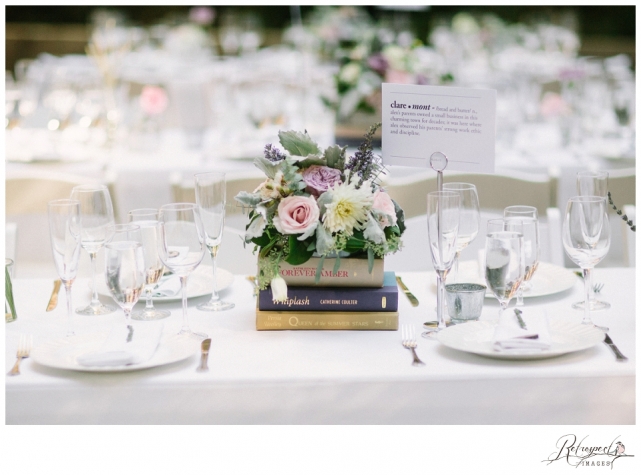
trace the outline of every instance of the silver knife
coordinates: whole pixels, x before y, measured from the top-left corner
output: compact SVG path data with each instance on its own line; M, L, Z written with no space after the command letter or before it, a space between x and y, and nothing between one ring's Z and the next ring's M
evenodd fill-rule
M401 288L409 300L412 306L415 307L419 305L419 303L418 299L414 296L403 282L399 276L395 276L398 284Z
M209 370L207 364L208 357L209 351L211 344L211 339L209 338L202 341L201 346L201 359L200 366L196 370L200 372L204 372Z
M613 342L612 340L606 332L605 336L604 343L606 343L612 350L615 354L617 361L626 361L629 359L623 355L618 348Z

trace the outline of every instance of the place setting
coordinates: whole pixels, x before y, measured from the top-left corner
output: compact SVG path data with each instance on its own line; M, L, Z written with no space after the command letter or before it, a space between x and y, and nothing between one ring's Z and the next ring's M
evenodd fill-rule
M191 330L188 318L188 300L210 295L210 299L196 306L196 311L217 312L233 308L235 304L222 301L219 294L233 284L234 276L224 269L217 269L215 258L222 238L225 210L225 174L213 172L195 175L197 203L176 203L165 205L158 209L136 209L128 212L128 223L115 225L109 192L106 187L89 185L74 188L71 198L49 202L49 219L52 250L61 285L66 289L67 321L67 337L46 341L31 349L30 356L34 362L53 368L92 372L123 372L166 365L189 358L201 350L201 341L212 342L206 333ZM70 289L76 277L81 247L88 251L94 272L92 282L92 299L90 305L73 311ZM76 318L112 314L116 309L99 301L98 294L112 298L124 314L124 325L119 322L106 331L104 320L100 319L100 330L88 331L84 323L82 332L76 329ZM182 301L182 322L179 333L168 332L164 319L171 317L171 311L153 306L154 302ZM105 254L104 275L96 274L95 255L102 248ZM147 303L142 310L134 311L134 306L144 294ZM208 249L214 266L201 265ZM51 311L57 304L57 288L54 288L52 299Z

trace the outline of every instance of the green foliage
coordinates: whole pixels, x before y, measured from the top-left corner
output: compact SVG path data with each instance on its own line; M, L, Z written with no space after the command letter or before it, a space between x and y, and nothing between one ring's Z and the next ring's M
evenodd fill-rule
M302 133L295 131L285 131L287 132L280 131L278 135L282 146L291 154L293 155L305 157L309 155L321 154L321 151L317 143L313 141L307 132Z

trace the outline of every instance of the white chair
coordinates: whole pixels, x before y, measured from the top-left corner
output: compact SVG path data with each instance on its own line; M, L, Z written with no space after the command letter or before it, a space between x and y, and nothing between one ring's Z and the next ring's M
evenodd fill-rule
M504 207L512 205L522 205L535 206L539 212L541 260L563 266L563 250L557 247L560 242L560 214L556 206L557 186L558 180L556 174L552 172L548 175L519 173L484 175L453 172L445 176L444 182L465 182L472 183L477 187L481 212L481 222L477 238L461 253L461 260L477 260L478 251L484 249L485 243L484 237L488 219L502 217ZM403 250L386 258L386 267L399 271L421 271L432 269L431 258L427 244L426 193L437 190L436 173L432 170L412 170L410 175L395 177L391 174L384 179L383 186L390 195L405 211L407 229L403 236Z

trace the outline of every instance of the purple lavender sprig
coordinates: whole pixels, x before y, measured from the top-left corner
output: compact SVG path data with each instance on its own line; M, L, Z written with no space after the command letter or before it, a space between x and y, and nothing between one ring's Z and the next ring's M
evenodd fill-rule
M272 144L266 144L264 151L264 155L266 159L272 162L277 162L285 159L286 155L277 148L272 146Z
M350 170L353 176L359 176L358 188L367 180L375 180L383 170L383 166L380 158L373 153L372 139L375 132L382 123L376 123L370 127L369 131L365 135L365 139L361 144L355 154L349 158L348 162L345 166L345 170Z

